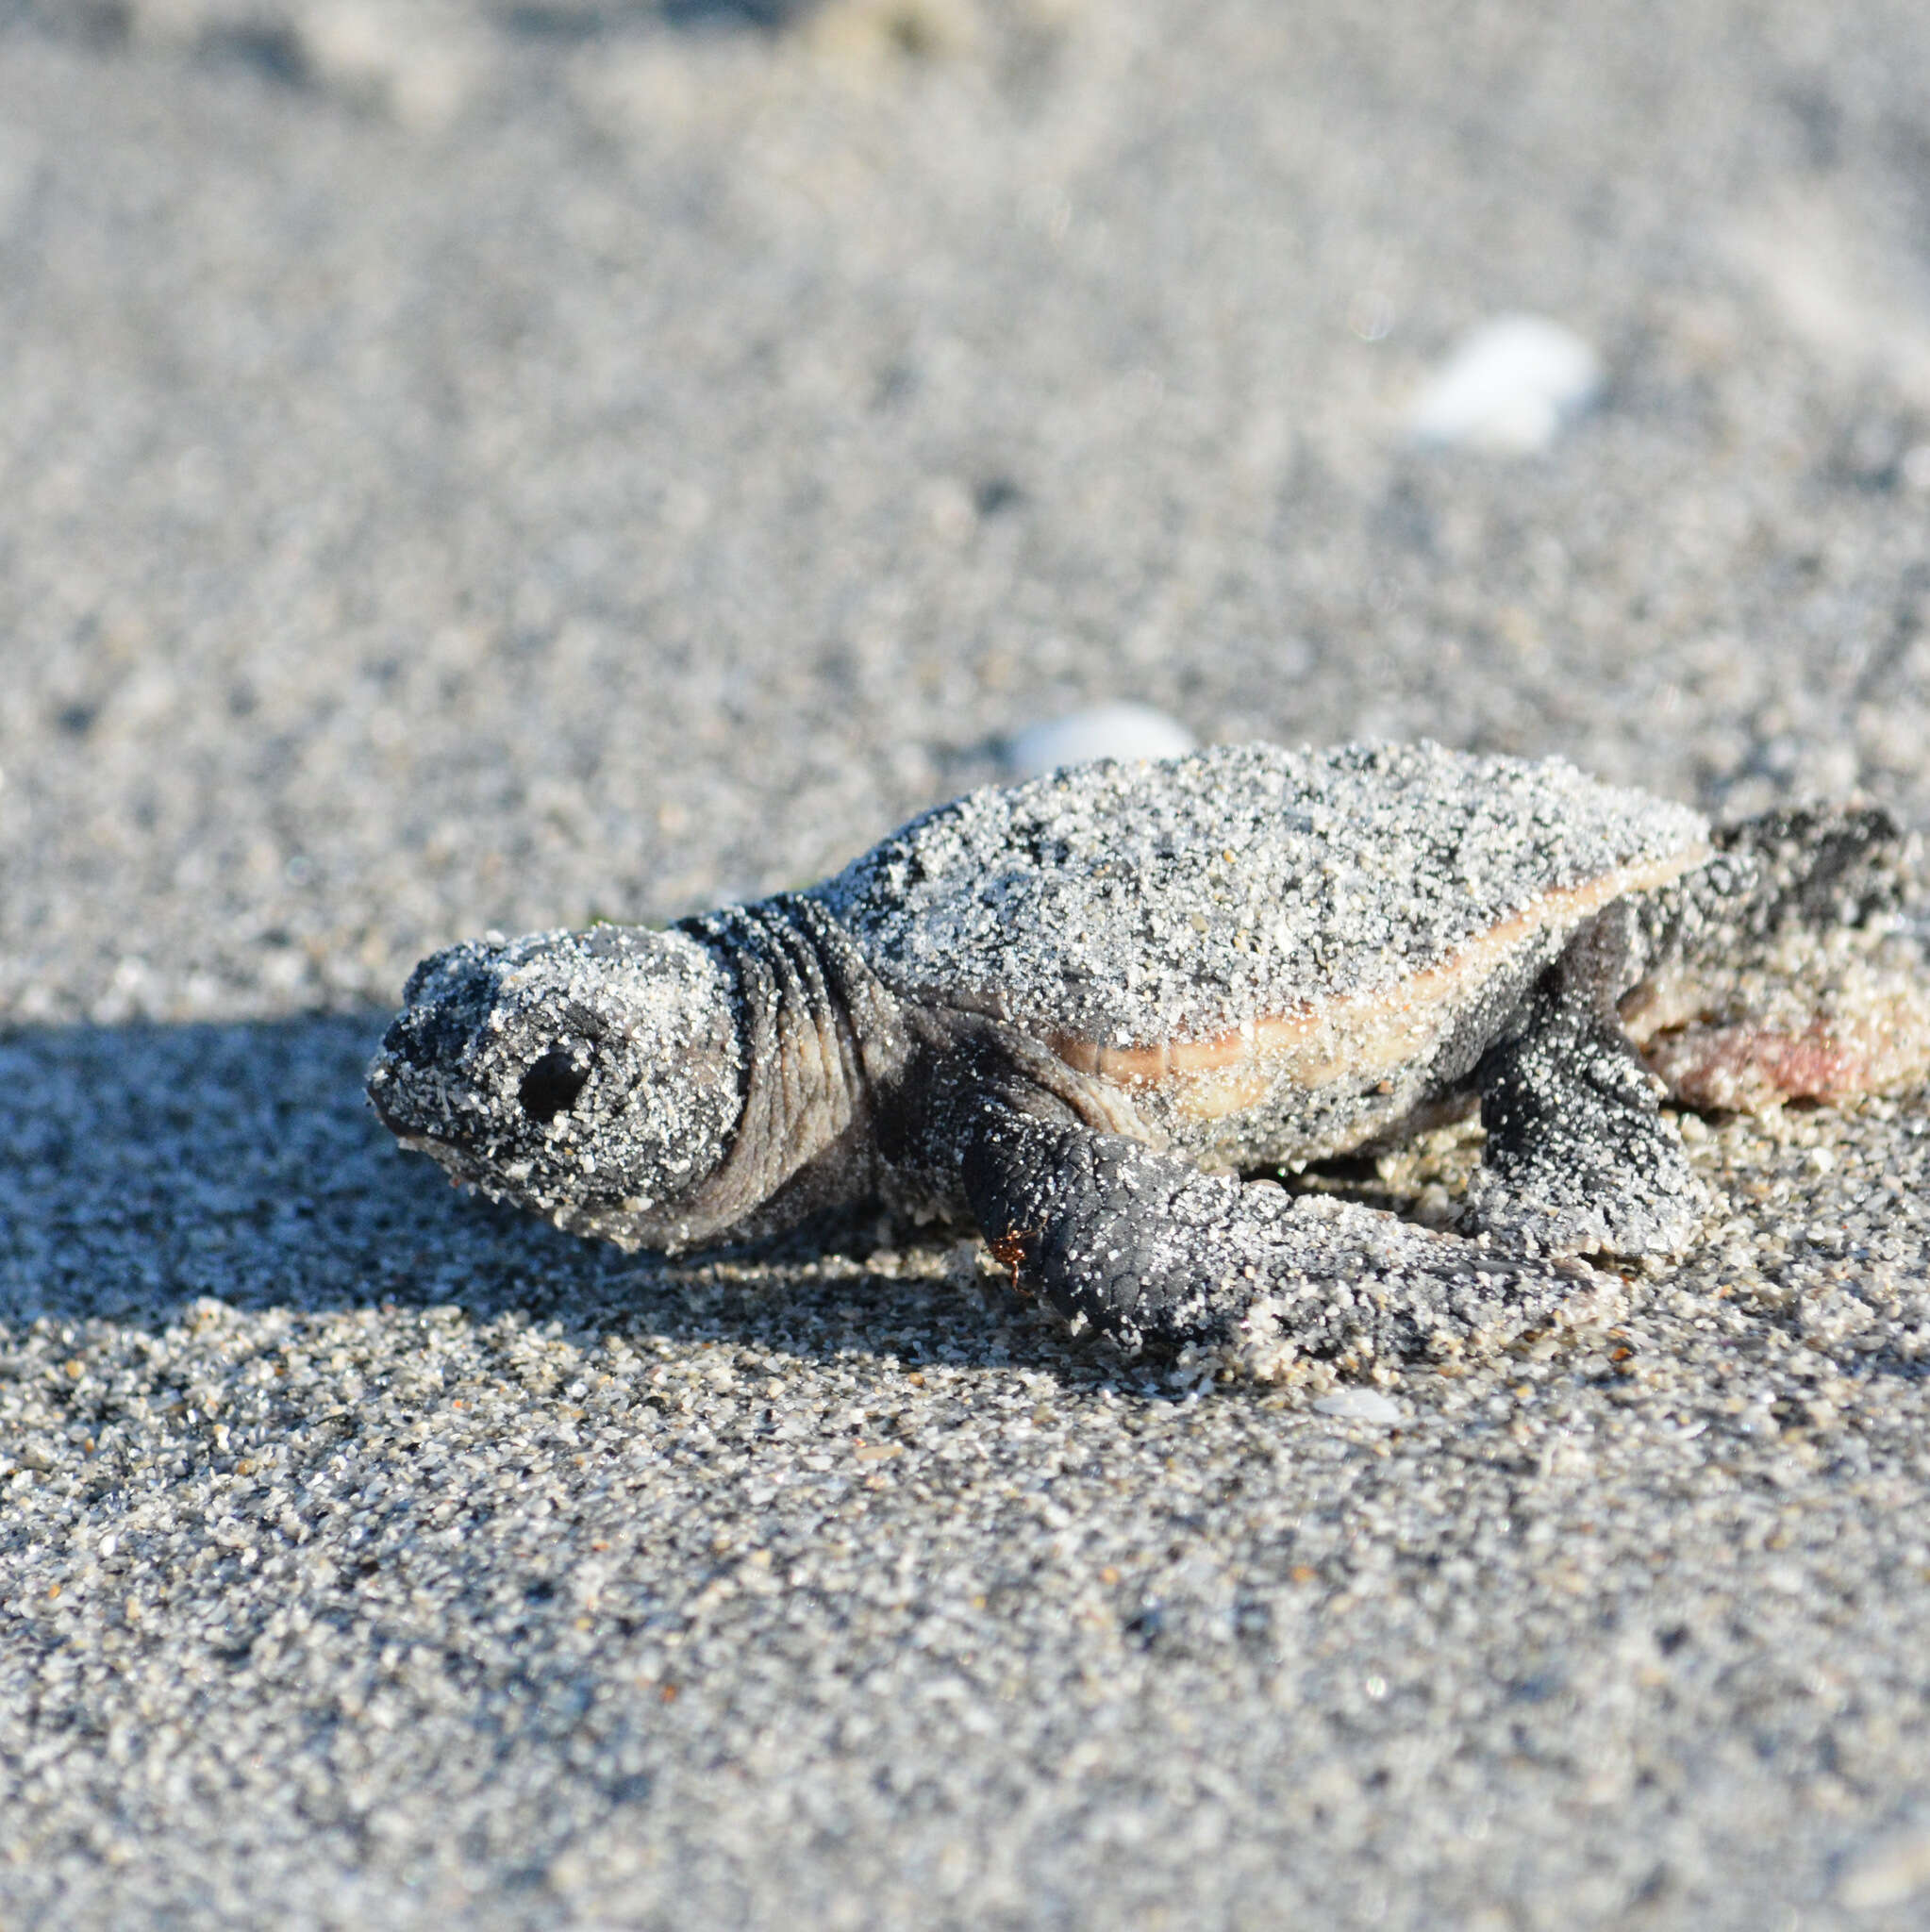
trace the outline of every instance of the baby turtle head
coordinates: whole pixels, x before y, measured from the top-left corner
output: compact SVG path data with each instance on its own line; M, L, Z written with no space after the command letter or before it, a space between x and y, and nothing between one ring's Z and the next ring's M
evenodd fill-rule
M586 931L471 941L434 955L416 969L369 1075L369 1093L380 1116L408 1146L435 1156L457 1180L474 1184L491 1197L541 1211L567 1229L635 1244L678 1247L702 1235L687 1212L725 1158L742 1101L742 1058L730 973L710 950L683 934L608 925Z

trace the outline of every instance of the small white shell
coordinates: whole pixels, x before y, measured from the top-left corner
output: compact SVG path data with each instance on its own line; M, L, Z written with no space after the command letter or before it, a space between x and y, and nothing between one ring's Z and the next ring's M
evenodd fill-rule
M1130 761L1178 757L1195 748L1195 740L1183 724L1146 705L1116 701L1026 727L1006 741L1003 750L1005 766L1013 778L1025 781L1054 770L1102 758Z
M1409 435L1418 442L1464 446L1504 454L1532 454L1549 447L1564 424L1594 401L1603 381L1602 362L1591 345L1565 326L1535 315L1512 314L1493 318L1467 334L1424 385L1406 417Z
M1377 1391L1357 1387L1341 1387L1313 1403L1314 1412L1342 1420L1380 1425L1392 1425L1402 1422L1402 1410L1392 1398Z

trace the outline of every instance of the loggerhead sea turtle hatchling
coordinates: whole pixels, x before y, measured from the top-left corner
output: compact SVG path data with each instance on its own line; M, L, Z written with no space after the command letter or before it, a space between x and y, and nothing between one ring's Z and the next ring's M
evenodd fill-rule
M1421 1348L1431 1335L1551 1305L1589 1274L1562 1257L1669 1257L1691 1243L1704 1201L1662 1098L1720 1108L1844 1096L1914 1079L1930 1062L1930 1016L1903 915L1905 841L1885 813L1857 808L1782 810L1721 830L1683 806L1599 784L1564 763L1464 754L1426 743L1291 751L1252 743L1143 763L1094 762L929 810L822 885L651 929L612 925L458 944L418 966L368 1079L381 1119L462 1181L579 1233L673 1252L761 1236L864 1198L970 1218L1019 1281L1072 1319L1123 1338L1317 1353ZM1477 1099L1487 1141L1454 1235L1254 1176L1385 1143Z

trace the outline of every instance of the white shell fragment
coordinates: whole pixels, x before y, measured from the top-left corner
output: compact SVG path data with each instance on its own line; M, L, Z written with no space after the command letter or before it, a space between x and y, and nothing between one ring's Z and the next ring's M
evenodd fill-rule
M1040 776L1059 768L1103 758L1129 761L1177 757L1195 749L1195 740L1184 725L1156 709L1133 702L1113 702L1033 725L1015 734L1004 746L1004 762L1012 778L1023 780Z
M1395 1425L1403 1419L1399 1405L1390 1397L1375 1390L1357 1387L1342 1387L1317 1400L1312 1406L1316 1413L1342 1420L1379 1425Z
M1560 324L1530 314L1509 314L1489 320L1466 335L1423 387L1407 414L1408 432L1417 442L1468 447L1504 454L1532 454L1549 447L1564 425L1594 402L1603 382L1602 361L1590 344Z

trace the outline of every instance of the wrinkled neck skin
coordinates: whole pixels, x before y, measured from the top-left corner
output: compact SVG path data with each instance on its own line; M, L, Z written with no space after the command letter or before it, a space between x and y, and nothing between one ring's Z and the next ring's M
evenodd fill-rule
M902 1091L916 1047L898 1003L871 972L849 935L816 902L791 893L745 906L727 908L681 922L676 929L710 948L734 973L745 1085L741 1110L725 1158L700 1189L679 1207L676 1249L757 1238L785 1229L821 1209L854 1204L874 1191L880 1180L873 1128L877 1108Z
M900 1000L878 979L846 931L814 898L787 894L688 919L675 928L711 948L734 972L746 1091L726 1158L705 1184L678 1208L674 1251L776 1234L818 1212L880 1199L889 1208L925 1217L969 1218L957 1169L967 1119L979 1096L990 1091L1025 1112L1155 1140L1123 1099L1073 1070L1017 1029L983 1014Z

